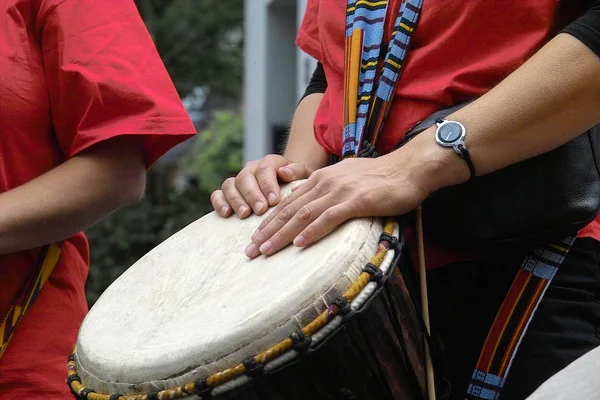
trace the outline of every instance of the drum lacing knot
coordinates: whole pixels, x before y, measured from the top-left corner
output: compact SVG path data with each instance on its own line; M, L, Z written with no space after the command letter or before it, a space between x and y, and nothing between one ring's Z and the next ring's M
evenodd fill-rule
M293 349L298 352L301 353L307 350L310 346L312 342L312 337L307 337L300 328L294 332L289 336L292 341L293 345Z
M88 388L83 388L79 394L80 397L85 400L89 400L88 399L89 394L93 393L97 393L96 392Z
M344 316L348 314L351 310L351 306L348 302L343 296L339 296L333 301L333 305L338 309L337 314Z
M158 393L160 392L152 392L147 394L147 399L150 400L159 400Z
M120 400L118 399L122 396L118 394L112 394L109 399L110 400Z
M76 374L72 374L74 375L70 375L67 379L67 383L71 388L71 384L76 381L77 382L81 383L81 378Z
M263 375L264 369L264 365L257 362L256 361L254 357L250 357L243 361L243 364L246 370L246 375L249 376L254 379L259 377Z
M375 282L379 285L385 283L386 277L381 269L377 267L373 264L369 263L364 267L363 272L364 272L368 273L371 277L370 276L370 281Z
M202 398L202 399L206 399L210 398L210 393L212 389L208 384L205 378L201 380L198 380L194 381L195 394L196 394Z
M386 241L389 243L390 249L398 250L400 247L400 243L399 239L391 235L386 232L383 232L380 237L380 241Z
M375 149L375 147L373 144L366 140L364 140L362 144L361 148L357 155L359 157L374 158L378 156L378 154Z

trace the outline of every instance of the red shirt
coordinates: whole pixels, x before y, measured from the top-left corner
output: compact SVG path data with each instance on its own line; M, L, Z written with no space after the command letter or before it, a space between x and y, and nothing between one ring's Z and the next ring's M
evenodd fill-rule
M416 27L391 109L378 144L379 154L389 152L412 126L434 112L481 96L517 68L558 32L568 22L581 12L581 4L554 0L454 1L442 1L424 0L421 15ZM344 37L346 0L308 0L307 9L296 40L298 46L323 64L328 86L315 118L314 127L316 140L328 151L340 155L343 123L344 63ZM427 260L429 267L447 264L470 256L447 253L428 242ZM600 240L600 217L580 232L580 236L590 236ZM388 18L384 38L389 38L396 18ZM390 0L388 8L397 11L401 0Z
M41 175L94 144L124 134L143 135L147 167L176 144L193 135L195 131L132 0L3 0L0 5L0 193L8 191ZM29 312L24 318L0 363L0 399L71 399L66 384L66 357L70 354L81 322L88 309L84 289L89 263L88 245L83 233L66 240L60 261ZM39 257L40 249L0 256L0 316L4 313Z

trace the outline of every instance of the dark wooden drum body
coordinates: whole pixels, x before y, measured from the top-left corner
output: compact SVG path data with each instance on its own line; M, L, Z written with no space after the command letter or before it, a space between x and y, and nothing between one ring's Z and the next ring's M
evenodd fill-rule
M253 386L231 397L237 400L298 400L313 399L334 400L425 399L425 367L423 349L423 339L413 304L406 293L406 288L400 272L396 269L378 296L372 300L361 313L354 316L326 343L297 362L270 375L264 375L253 382Z

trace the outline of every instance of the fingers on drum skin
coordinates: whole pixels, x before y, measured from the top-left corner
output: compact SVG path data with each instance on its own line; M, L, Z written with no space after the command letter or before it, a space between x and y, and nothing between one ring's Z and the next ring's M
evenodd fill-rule
M255 171L245 168L235 177L235 185L237 192L241 194L246 204L250 206L255 213L259 214L263 213L268 208L266 204L266 199L263 195L255 175Z
M218 213L223 217L229 217L232 213L232 209L229 203L228 203L222 190L216 190L211 194L210 199L213 206L214 210Z
M299 247L305 247L319 240L331 232L348 219L352 218L352 214L347 202L326 209L308 226L294 238L293 244Z
M264 226L264 228L257 230L251 237L252 243L250 243L245 252L247 256L253 258L261 254L261 253L267 255L271 254L271 247L274 251L278 250L277 245L281 242L285 240L282 231L289 220L293 218L295 212L293 208L295 205L291 203L282 208L276 209L268 216L270 223ZM287 243L291 242L293 238L292 236ZM272 246L274 242L276 246Z
M261 233L264 228L271 223L274 218L278 217L280 212L286 207L297 199L304 194L308 192L309 188L309 185L303 184L301 190L300 188L287 196L280 201L280 202L273 210L261 223L257 229L252 236L251 240L259 244L262 243L261 238L263 235Z
M228 204L230 204L233 209L238 215L241 218L246 218L253 212L249 206L242 195L239 191L236 186L236 178L229 178L225 180L222 186L222 191Z
M262 250L268 248L272 243L265 244L281 227L295 215L294 207L297 207L293 200L298 197L293 195L289 195L265 218L259 227L254 233L251 238L251 242L246 249L245 253L249 257L253 258L261 254ZM294 238L292 237L288 243Z
M263 197L265 198L269 206L273 206L278 203L280 195L280 190L278 182L276 169L274 166L260 163L255 172L255 178ZM266 207L264 211L266 211Z
M322 232L323 229L332 229L336 226L335 223L339 219L334 200L329 196L312 200L312 194L307 194L296 201L284 207L281 211L261 233L263 240L268 239L261 244L254 242L259 248L260 253L267 255L271 255L294 242L303 247L309 244L312 237L316 238L328 232ZM310 228L311 224L324 214L327 215L322 224L317 226L316 229ZM334 207L334 212L328 212L329 207ZM301 232L306 232L307 238L305 239ZM330 217L333 214L334 218Z

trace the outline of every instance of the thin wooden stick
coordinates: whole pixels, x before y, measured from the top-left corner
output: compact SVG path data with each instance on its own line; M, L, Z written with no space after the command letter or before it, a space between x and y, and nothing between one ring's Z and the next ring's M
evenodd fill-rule
M420 204L416 210L416 215L418 248L419 276L422 308L422 314L428 334L430 334L430 327L429 312L427 288L426 273L424 247L422 213L422 208ZM434 372L429 348L426 344L425 349L428 395L429 400L435 400L436 396L434 377Z

